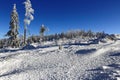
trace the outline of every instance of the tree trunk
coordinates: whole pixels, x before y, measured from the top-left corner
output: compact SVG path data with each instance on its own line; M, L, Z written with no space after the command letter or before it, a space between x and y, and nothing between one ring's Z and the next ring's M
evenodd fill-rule
M26 33L27 29L25 25L24 30L24 45L26 45Z

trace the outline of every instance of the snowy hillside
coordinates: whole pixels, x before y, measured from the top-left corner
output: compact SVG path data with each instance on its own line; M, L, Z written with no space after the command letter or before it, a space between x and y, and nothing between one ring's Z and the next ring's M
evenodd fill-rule
M63 47L61 51L60 49L59 51L58 46L56 46L36 47L36 49L30 49L21 50L17 49L15 50L11 49L1 50L0 57L0 80L120 80L120 42L119 40L115 42L113 41L107 43L91 44L86 45L82 44L74 44L61 46Z

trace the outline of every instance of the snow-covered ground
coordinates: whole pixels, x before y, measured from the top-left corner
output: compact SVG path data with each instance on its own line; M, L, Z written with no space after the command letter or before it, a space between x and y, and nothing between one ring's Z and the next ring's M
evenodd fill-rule
M37 47L37 44L35 44L36 49L30 49L23 50L19 49L13 50L13 49L2 51L4 50L1 50L0 57L0 80L120 80L120 40L115 41L117 42L112 41L107 43L92 44L86 45L81 44L73 45L75 44L69 45L63 45L61 50L58 49L58 46L51 46L41 47Z

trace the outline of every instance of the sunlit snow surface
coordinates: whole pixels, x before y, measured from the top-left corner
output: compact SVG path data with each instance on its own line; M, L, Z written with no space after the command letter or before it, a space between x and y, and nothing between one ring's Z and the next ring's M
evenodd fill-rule
M58 49L58 46L53 46L37 47L37 44L35 44L36 49L23 49L7 49L5 50L1 49L0 58L0 80L120 80L120 42L119 40L115 42L100 43L98 44L83 45L79 44L75 45L74 44L70 45L63 45L61 50Z

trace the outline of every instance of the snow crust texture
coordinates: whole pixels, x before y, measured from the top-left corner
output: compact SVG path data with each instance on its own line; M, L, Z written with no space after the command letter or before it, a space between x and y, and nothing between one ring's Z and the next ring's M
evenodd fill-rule
M11 50L11 49L0 53L0 80L120 80L120 42L119 40L115 42L113 42L103 43L87 45L63 45L62 51L58 49L58 46L55 46L41 47L33 49L28 49L28 48L23 50L19 49L15 50Z

